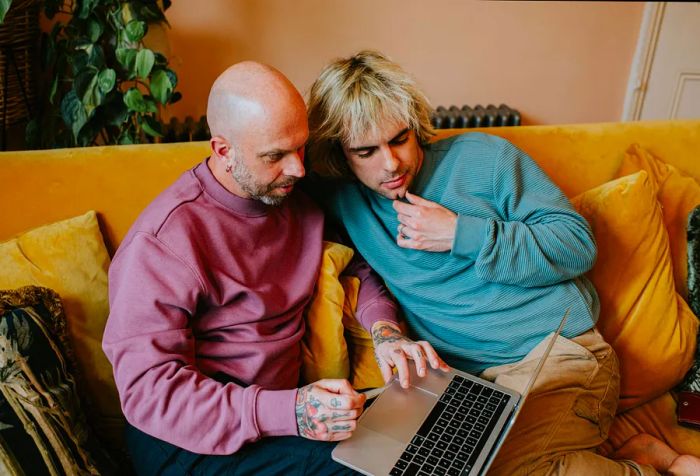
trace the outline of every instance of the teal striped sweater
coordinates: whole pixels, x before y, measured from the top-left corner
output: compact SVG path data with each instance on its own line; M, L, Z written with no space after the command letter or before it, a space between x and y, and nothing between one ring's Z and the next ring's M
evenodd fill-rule
M568 200L531 158L504 139L480 133L467 133L430 144L424 148L424 161L412 187L413 193L440 204L458 214L456 235L451 252L436 253L399 248L395 241L398 220L391 201L356 182L342 183L330 196L331 212L342 222L360 253L382 277L400 304L411 329L418 338L429 341L450 365L476 374L489 367L519 361L549 333L555 330L567 308L572 309L562 335L574 337L592 328L598 317L599 303L593 286L581 275L591 268L597 254L590 226L572 207Z

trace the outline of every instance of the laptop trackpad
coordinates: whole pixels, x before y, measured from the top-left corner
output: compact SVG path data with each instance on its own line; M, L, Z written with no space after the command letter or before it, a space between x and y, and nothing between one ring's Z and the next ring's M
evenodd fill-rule
M360 424L374 431L385 435L405 444L409 443L437 401L437 397L420 389L413 387L406 390L401 388L399 384L393 384L385 390L372 405L365 415L360 419Z

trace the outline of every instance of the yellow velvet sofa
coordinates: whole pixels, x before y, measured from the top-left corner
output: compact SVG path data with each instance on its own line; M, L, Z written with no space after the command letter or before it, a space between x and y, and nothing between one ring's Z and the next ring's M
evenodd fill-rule
M491 128L482 131L505 137L529 153L554 180L592 224L599 247L599 258L590 275L602 298L599 327L620 355L623 384L621 405L607 441L599 450L608 454L638 432L648 432L664 440L680 452L700 455L700 432L677 425L675 394L669 390L680 381L694 358L698 322L686 304L685 219L689 210L700 202L700 121L649 122ZM109 365L98 347L107 312L106 273L110 258L140 211L179 175L208 155L208 143L192 143L97 147L93 148L0 153L0 253L0 290L33 283L56 289L63 299L78 364L92 404L93 421L99 434L106 440L118 445L122 419ZM77 228L82 235L63 256L44 259L54 246L61 246ZM58 222L64 223L57 228L26 231ZM344 347L342 330L331 337ZM463 132L459 130L443 130L437 137ZM74 277L71 264L83 274Z

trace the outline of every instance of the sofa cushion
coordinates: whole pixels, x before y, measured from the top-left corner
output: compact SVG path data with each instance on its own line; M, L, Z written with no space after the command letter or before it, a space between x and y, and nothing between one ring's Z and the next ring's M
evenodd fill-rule
M88 391L91 406L88 410L98 433L117 445L121 440L123 419L110 365L101 348L101 339L108 312L107 270L110 260L104 245L95 212L91 211L86 214L34 229L6 242L0 243L0 289L10 289L28 285L42 286L55 290L62 298L66 316L68 332L76 357L78 369L85 381L85 387Z
M356 318L357 301L360 283L359 279L353 276L340 276L353 257L354 251L350 248L341 244L330 242L324 242L322 263L314 295L305 315L306 323L306 331L302 344L302 378L305 383L310 383L323 378L346 378L357 389L376 387L383 385L383 380L374 356L373 342L369 333L360 324Z
M379 387L385 384L374 353L374 345L371 335L359 322L356 318L357 297L359 292L360 282L358 278L350 276L341 276L340 281L345 293L346 298L343 311L343 319L344 333L348 348L350 363L350 373L349 380L355 389L365 389Z
M349 378L349 357L344 337L343 316L345 293L338 277L353 257L353 250L341 244L324 241L322 262L314 294L305 314L306 330L302 343L302 378L305 383L310 383L323 378Z
M92 436L80 403L65 319L59 296L49 289L31 286L9 291L0 291L0 424L0 444L3 450L1 458L4 474L114 474L116 467Z
M656 182L658 189L657 199L661 205L663 221L669 236L671 256L674 270L674 279L677 292L683 297L687 297L687 253L686 226L688 216L692 209L700 204L700 185L694 178L687 175L637 144L633 144L627 150L618 172L618 177L628 175L643 170L647 172L652 180Z
M698 322L686 303L675 291L668 237L656 196L657 190L654 182L644 170L635 174L620 178L583 193L572 200L573 204L590 223L598 246L598 260L588 275L598 291L601 307L598 329L617 352L620 361L621 379L621 398L618 412L641 404L662 394L682 379L693 359Z

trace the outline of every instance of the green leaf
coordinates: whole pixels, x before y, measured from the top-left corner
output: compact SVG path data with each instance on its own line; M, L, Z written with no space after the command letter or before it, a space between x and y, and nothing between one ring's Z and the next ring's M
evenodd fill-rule
M101 124L98 118L94 117L91 121L90 119L81 130L76 140L78 145L82 147L94 145L97 137L102 128Z
M131 21L135 18L132 3L130 2L126 2L121 4L121 19L124 25L128 24Z
M151 93L156 100L162 104L166 104L172 94L173 86L167 73L163 70L158 70L154 71L149 85Z
M99 0L78 0L77 5L74 11L74 13L78 18L83 19L87 19L91 12L92 12L99 2Z
M146 48L139 50L136 56L136 72L137 76L143 79L147 79L151 71L154 64L155 59L154 54L150 49Z
M54 102L55 96L57 91L58 81L58 77L54 77L51 84L49 95L49 101L52 105Z
M40 134L38 120L37 118L32 118L27 124L25 128L25 143L33 149L39 148L40 138Z
M152 96L148 95L143 97L146 105L146 112L158 113L158 109L157 105Z
M139 42L145 35L147 31L147 25L145 22L137 20L132 20L126 25L125 30L126 35L130 42Z
M98 76L98 85L101 91L105 94L109 93L114 87L116 83L116 72L110 68L101 70Z
M137 54L137 50L130 48L117 48L115 54L116 57L119 63L122 67L128 74L128 79L132 79L135 78L136 74L135 62Z
M151 3L139 2L136 10L136 14L139 19L152 23L167 22L165 17L159 6L154 2Z
M12 1L13 0L0 0L0 24L4 22L4 19L11 5Z
M74 139L77 141L78 134L87 121L87 117L82 103L74 91L70 90L64 97L61 103L61 115L65 124L71 129Z
M155 66L158 67L166 67L168 63L168 59L162 54L157 52L154 52L155 56Z
M73 47L75 51L68 54L69 61L71 61L73 72L76 75L88 66L90 66L97 70L103 69L104 64L104 53L100 45L82 41L76 43Z
M124 102L130 111L139 112L143 113L147 111L147 106L142 94L137 88L133 87L126 91L123 97Z
M102 104L105 95L100 90L98 86L98 74L94 74L91 79L81 98L86 113L88 118L91 118L94 114L97 107Z
M121 92L117 91L113 91L113 93L109 95L102 109L104 122L107 124L119 127L126 122L129 117L129 111L123 100Z
M86 26L87 34L90 40L90 41L94 43L98 41L104 30L102 24L96 20L92 18L87 20Z
M119 137L118 142L118 144L123 145L131 145L136 143L135 139L130 132L127 131Z
M177 86L178 82L177 74L172 70L168 68L165 68L165 71L169 78L172 85L173 89Z
M85 68L75 77L72 84L72 88L76 93L77 97L82 97L85 95L94 79L96 76L96 72L88 68Z
M143 121L139 121L144 132L149 135L153 137L163 137L162 127L160 123L150 115L143 115Z

